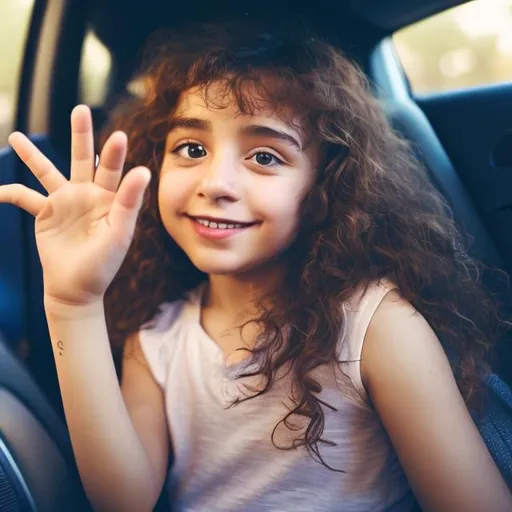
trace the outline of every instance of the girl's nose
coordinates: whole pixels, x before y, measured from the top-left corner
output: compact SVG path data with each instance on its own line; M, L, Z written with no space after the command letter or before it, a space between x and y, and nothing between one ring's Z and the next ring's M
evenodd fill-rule
M208 163L204 173L198 185L197 193L202 196L214 202L221 200L225 200L233 202L240 199L240 195L238 183L239 179L239 172L237 168L239 164L235 158L227 156L217 158Z

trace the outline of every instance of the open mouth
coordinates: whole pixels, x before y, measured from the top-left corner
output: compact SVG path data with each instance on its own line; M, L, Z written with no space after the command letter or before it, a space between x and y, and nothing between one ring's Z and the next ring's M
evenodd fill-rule
M247 223L245 222L238 222L233 220L225 219L215 219L203 217L199 217L189 216L193 221L199 224L208 228L215 229L229 230L232 229L240 229L249 227L255 224L254 222Z

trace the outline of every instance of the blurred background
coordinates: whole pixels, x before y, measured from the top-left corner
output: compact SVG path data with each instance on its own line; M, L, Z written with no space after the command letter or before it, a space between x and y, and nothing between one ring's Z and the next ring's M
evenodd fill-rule
M512 0L474 0L412 25L394 34L393 41L413 91L417 95L495 84L512 80ZM2 24L0 35L0 48L9 48L0 61L0 145L4 145L13 125L14 109L24 45L34 0L0 0L0 17ZM110 56L108 51L91 32L87 37L83 51L80 77L81 99L92 106L101 105L103 101L110 68Z
M0 61L0 146L5 144L14 124L14 105L16 105L17 95L25 43L34 5L34 0L0 0L0 17L2 28L0 32L0 48L8 48L9 52L4 52ZM86 37L80 64L80 97L82 101L90 106L102 105L106 96L109 76L111 69L111 60L109 52L93 33L89 32Z
M393 37L397 52L415 93L427 93L475 87L512 81L512 0L476 0L443 12L397 32Z

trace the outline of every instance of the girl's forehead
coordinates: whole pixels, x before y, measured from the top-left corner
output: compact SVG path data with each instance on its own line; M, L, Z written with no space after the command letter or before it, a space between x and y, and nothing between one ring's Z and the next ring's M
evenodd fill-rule
M194 87L183 92L180 97L172 117L180 117L204 119L212 122L242 124L258 121L266 121L274 125L285 127L294 131L304 138L304 127L297 112L290 108L285 106L277 108L267 99L261 96L256 89L244 91L246 95L250 95L251 107L250 112L241 112L239 104L234 93L226 89L225 85L221 83L213 83L206 89L202 87Z

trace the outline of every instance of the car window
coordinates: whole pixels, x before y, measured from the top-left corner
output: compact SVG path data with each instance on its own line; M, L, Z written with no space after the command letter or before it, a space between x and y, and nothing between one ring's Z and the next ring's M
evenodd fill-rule
M15 119L19 84L26 40L34 3L34 0L0 0L0 47L1 51L0 66L0 146L6 145L9 134L13 131Z
M103 105L107 97L109 88L109 84L112 71L112 61L110 52L106 46L101 42L93 32L89 30L86 34L83 45L81 58L79 84L79 101L93 107L98 107Z
M428 93L467 88L512 81L512 0L474 0L438 14L401 30L393 35L393 41L405 72L415 93Z

